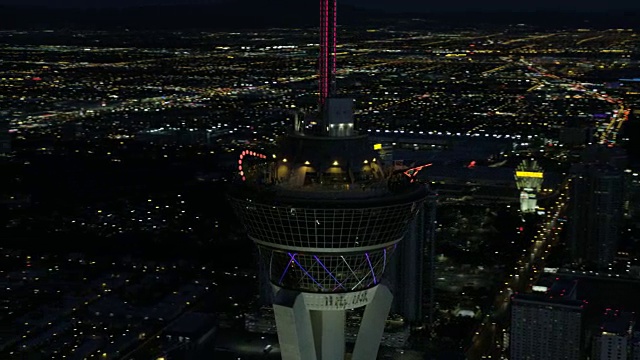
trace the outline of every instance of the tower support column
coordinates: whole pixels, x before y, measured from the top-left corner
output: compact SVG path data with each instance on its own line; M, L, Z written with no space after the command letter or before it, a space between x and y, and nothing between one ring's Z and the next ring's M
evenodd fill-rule
M345 352L345 310L340 310L326 311L310 310L317 356L317 360L343 360Z
M372 300L366 307L361 322L352 356L352 360L367 360L376 359L380 343L393 298L393 295L387 286L380 284Z
M314 335L310 313L305 304L304 297L295 292L282 289L276 295L273 306L277 329L278 337L282 360L320 360L316 354L316 349L314 341Z
M359 329L354 351L352 355L352 360L371 360L376 358L380 342L393 297L387 286L380 284L372 288L359 292L336 294L317 294L305 293L274 287L276 293L275 300L273 305L282 359L287 360L345 360L345 310L362 306L366 306Z

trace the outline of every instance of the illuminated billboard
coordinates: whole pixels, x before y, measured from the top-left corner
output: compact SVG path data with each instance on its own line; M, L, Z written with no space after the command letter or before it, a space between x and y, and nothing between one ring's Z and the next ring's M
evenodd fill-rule
M543 178L543 173L541 172L520 171L519 171L516 171L516 177L529 178Z

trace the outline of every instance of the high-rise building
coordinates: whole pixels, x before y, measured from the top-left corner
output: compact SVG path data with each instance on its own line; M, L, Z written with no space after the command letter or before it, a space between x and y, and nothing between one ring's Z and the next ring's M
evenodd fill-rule
M531 161L525 160L520 164L518 166L515 172L516 185L519 191L520 189L520 209L522 213L534 213L537 209L537 195L540 191L544 180L543 176L543 172L541 168L535 160L531 158Z
M626 150L620 147L610 147L606 145L596 144L587 147L583 150L580 156L581 163L586 164L606 164L620 170L626 169L628 164L628 156Z
M559 137L559 142L563 145L569 147L574 147L583 146L589 143L593 138L593 132L589 126L583 125L575 125L571 124L564 127L560 130Z
M576 165L572 170L571 188L568 213L568 239L571 258L574 263L581 263L594 265L599 268L607 268L613 261L617 251L619 235L623 218L624 192L624 176L621 170L608 164L592 163Z
M268 275L274 293L273 306L282 360L341 360L345 358L345 310L365 307L351 356L352 360L371 360L376 358L392 300L391 292L382 280L392 255L428 195L428 188L416 180L413 171L394 171L384 166L370 144L367 136L355 133L353 119L353 99L335 97L335 0L321 0L320 80L319 113L315 118L295 122L292 133L283 139L274 154L247 149L239 154L236 186L232 187L229 198L249 237L257 245L264 270Z
M545 360L549 359L560 360L580 360L582 355L582 335L584 302L575 299L575 283L556 283L547 294L515 294L511 300L511 323L509 352L511 360Z
M0 112L0 154L5 154L11 152L11 134L9 133L10 127L9 119L6 112Z
M635 322L633 313L610 309L606 309L599 327L594 335L592 345L592 360L626 360L631 358L632 353L633 333Z
M387 277L394 296L391 310L393 314L402 316L406 322L412 325L423 325L426 319L430 325L434 318L434 293L435 239L437 195L435 191L430 193L416 217L409 227L405 240L399 244L395 255L392 259L388 268ZM415 148L408 152L385 145L377 143L373 145L381 159L388 163L393 165L393 169L399 171L405 171L419 178L432 169L432 163L425 161L432 159L430 151L417 151ZM394 138L393 144L402 144L402 138Z
M403 316L405 320L411 323L422 323L427 316L432 321L431 310L433 306L433 282L434 249L436 218L436 197L434 193L429 195L415 218L410 225L405 238L397 247L396 254L390 262L388 276L394 297L392 305L392 312Z
M640 328L639 328L637 323L636 322L636 327L634 330L633 336L631 340L632 344L631 345L631 354L630 359L633 360L640 360Z

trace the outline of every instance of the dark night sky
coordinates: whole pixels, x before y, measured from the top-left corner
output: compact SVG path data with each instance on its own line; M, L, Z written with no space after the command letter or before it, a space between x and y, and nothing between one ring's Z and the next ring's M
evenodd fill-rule
M554 0L519 1L509 0L456 0L440 1L418 0L337 0L340 2L352 4L359 6L376 8L395 11L452 11L497 10L517 11L554 10L569 11L573 10L580 11L608 11L620 9L631 9L636 10L640 9L640 2L636 1L618 0L607 1L595 0L566 0L562 1ZM207 4L225 1L244 1L242 0L0 0L0 5L43 5L61 7L93 7L116 6L129 6L167 4ZM319 0L307 0L316 2Z

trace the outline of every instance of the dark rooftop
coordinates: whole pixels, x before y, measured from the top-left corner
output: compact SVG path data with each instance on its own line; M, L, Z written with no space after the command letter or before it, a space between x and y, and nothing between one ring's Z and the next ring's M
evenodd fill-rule
M182 316L166 329L167 334L186 336L196 338L203 335L216 326L216 317L211 314L195 312L191 312L185 314Z

